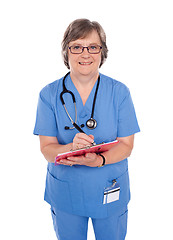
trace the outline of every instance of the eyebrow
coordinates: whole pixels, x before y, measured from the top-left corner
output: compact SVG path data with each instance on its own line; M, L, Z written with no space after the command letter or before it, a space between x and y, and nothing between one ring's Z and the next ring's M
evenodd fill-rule
M96 43L91 43L87 46L94 45L100 45L102 44ZM75 43L70 46L80 45L83 46L83 45L79 43Z

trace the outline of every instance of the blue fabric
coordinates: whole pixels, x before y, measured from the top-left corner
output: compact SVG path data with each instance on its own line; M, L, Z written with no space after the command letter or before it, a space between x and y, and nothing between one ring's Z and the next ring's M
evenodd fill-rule
M74 239L81 240L87 240L88 222L89 218L81 216L75 215L70 214L62 211L60 211L52 207L51 209L54 228L58 240L70 240ZM107 218L93 218L92 221L93 226L96 239L97 240L124 240L126 235L127 229L127 214L128 212L127 207L123 207L125 208L120 209L117 214L115 214Z
M93 168L85 166L79 166L77 165L72 167L60 165L56 166L52 163L48 163L48 167L45 194L45 199L50 205L68 213L95 218L104 218L112 215L116 213L121 206L126 206L130 199L130 195L128 169L128 164L127 159L118 163L107 165L101 168ZM139 128L133 104L129 90L125 85L100 73L100 85L98 91L95 108L94 117L97 121L97 127L91 131L86 126L82 129L88 134L93 134L96 143L113 141L118 137L125 137L139 132ZM76 129L72 130L65 130L63 127L72 125L64 109L60 100L60 94L63 90L62 83L63 77L42 89L39 97L37 115L34 134L38 135L51 136L57 137L59 144L66 144L72 142L75 135L78 131ZM67 89L71 90L74 94L76 99L77 113L78 118L77 122L79 125L84 124L91 117L92 105L97 82L94 86L84 106L81 98L69 75L65 82ZM103 199L104 189L112 184L112 179L117 179L118 184L120 184L120 200L112 203L103 204ZM70 94L65 94L64 99L67 108L72 118L75 119L75 114L74 105Z

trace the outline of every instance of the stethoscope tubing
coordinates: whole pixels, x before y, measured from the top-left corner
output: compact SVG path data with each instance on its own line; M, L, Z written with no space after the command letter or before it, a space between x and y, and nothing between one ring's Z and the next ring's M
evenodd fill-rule
M77 124L77 115L76 100L74 95L73 92L72 92L66 88L65 83L65 81L66 77L71 73L69 72L64 76L63 81L63 90L60 94L60 99L65 110L71 122L74 127L75 128L80 132L85 133ZM100 75L99 75L97 84L94 97L92 108L91 117L89 120L87 120L86 124L89 129L93 129L97 126L97 122L96 121L93 117L94 117L94 112L96 100L98 90L100 81ZM75 108L75 122L74 122L69 113L66 106L64 101L63 96L65 93L69 93L71 95ZM74 129L72 128L71 128L66 126L65 129ZM89 126L92 125L94 126Z

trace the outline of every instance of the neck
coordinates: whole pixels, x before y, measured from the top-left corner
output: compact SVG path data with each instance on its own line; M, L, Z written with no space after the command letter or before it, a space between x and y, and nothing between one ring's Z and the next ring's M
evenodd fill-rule
M70 74L72 80L77 89L80 88L92 88L97 80L99 75L99 72L95 72L95 73L91 75L87 75L77 74L76 73L71 71Z
M93 76L83 75L78 76L74 74L72 73L74 72L70 72L70 75L72 80L80 95L84 105L85 105L86 102L93 87L97 80L99 76L99 72L96 72L98 73L91 75Z

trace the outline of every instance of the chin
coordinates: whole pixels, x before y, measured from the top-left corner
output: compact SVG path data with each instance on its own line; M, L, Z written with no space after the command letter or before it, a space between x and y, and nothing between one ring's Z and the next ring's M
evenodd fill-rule
M85 76L91 76L91 77L96 74L96 73L92 71L87 71L89 72L82 71L84 72L80 72L80 75Z
M98 69L95 69L87 67L86 68L84 67L80 67L78 70L78 72L82 75L88 75L93 74L98 72Z

